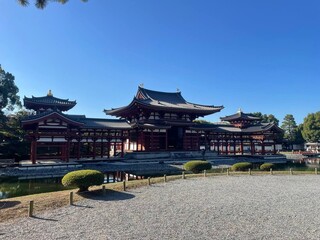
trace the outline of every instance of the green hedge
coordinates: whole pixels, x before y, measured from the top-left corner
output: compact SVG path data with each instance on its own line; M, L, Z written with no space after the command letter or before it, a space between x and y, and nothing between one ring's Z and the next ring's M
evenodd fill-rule
M89 186L99 185L103 184L104 180L104 174L98 171L94 170L77 170L79 171L75 171L67 173L62 179L62 184L65 186L75 186L79 188L79 192L86 191L88 191Z
M207 161L197 160L193 160L188 162L183 165L184 169L188 171L192 171L194 173L198 173L204 170L208 170L212 168L212 164Z
M267 171L271 170L269 169L274 169L275 167L276 166L272 163L265 163L260 166L260 170Z
M250 167L252 170L252 164L248 162L240 162L235 164L234 163L231 167L231 170L234 171L244 171L249 169Z

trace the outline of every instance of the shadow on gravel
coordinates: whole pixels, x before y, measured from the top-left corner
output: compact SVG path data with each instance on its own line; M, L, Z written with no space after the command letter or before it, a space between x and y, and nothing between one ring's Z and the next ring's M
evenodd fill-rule
M48 221L54 221L55 222L59 220L54 219L44 218L42 217L32 216L33 219L43 220Z
M135 195L125 192L121 192L109 189L106 189L106 193L107 194L103 195L102 190L92 191L85 192L81 193L76 193L78 194L84 198L93 200L110 201L114 201L131 199L135 197Z
M15 206L21 203L20 201L1 201L0 204L0 209L10 208Z
M72 204L72 206L83 208L92 208L94 207L86 205Z

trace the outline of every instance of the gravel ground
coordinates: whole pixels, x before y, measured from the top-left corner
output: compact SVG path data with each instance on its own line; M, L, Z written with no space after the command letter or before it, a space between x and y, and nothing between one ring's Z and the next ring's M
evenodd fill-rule
M320 239L320 176L310 175L293 176L227 176L179 180L131 190L124 193L111 193L104 197L97 197L78 202L76 206L65 207L30 218L21 219L17 221L0 225L0 239L106 239L153 239L242 239Z

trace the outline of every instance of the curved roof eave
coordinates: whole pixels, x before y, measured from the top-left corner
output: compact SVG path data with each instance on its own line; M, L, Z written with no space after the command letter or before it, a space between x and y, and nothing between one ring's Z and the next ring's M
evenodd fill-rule
M44 114L36 115L33 117L29 119L28 118L21 120L21 124L23 125L27 125L36 123L42 120L42 119L46 119L50 117L55 116L61 119L70 124L73 124L77 126L81 126L84 124L81 122L79 122L72 119L68 117L63 114L56 111L52 111Z

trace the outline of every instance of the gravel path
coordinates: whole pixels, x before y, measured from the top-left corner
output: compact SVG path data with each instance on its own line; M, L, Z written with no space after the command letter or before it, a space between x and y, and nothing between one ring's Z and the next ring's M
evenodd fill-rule
M130 239L191 239L300 239L320 239L320 176L310 175L301 175L299 176L227 176L180 180L134 189L124 193L112 193L104 198L88 199L77 203L77 206L66 207L31 218L21 219L13 223L0 225L0 239L47 239L114 239L119 240Z

